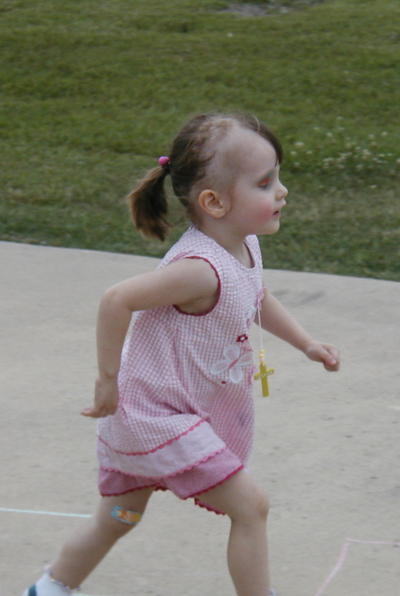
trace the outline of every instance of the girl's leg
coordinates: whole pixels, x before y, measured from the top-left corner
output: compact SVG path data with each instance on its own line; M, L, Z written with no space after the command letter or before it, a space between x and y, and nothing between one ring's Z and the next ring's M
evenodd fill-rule
M228 566L238 596L268 596L270 589L266 529L268 510L268 501L264 493L256 484L246 471L241 471L216 488L197 496L200 501L226 513L231 518L231 529L228 546Z
M96 514L92 520L65 543L57 559L50 567L50 573L53 578L72 589L76 589L99 563L115 543L134 526L115 518L111 515L115 507L120 507L126 511L132 511L142 514L145 509L153 489L142 489L119 496L109 497L102 497Z

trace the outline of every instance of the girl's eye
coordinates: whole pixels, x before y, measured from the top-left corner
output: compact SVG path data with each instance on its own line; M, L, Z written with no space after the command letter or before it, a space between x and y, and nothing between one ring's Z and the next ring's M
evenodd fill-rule
M267 188L270 184L272 180L272 178L268 177L261 181L259 185L260 187L261 188Z

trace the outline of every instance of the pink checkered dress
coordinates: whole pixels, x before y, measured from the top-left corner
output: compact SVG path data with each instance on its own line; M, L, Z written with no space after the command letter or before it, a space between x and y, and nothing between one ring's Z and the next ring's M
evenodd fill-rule
M248 338L250 325L253 321L263 294L261 254L256 236L247 237L246 242L254 266L248 269L211 238L192 226L168 252L159 267L183 258L202 258L215 270L219 285L218 300L209 312L194 315L183 312L173 306L161 307L136 313L124 346L119 377L120 402L116 414L99 420L98 429L98 454L100 465L100 491L102 495L116 495L146 487L171 490L181 498L193 497L218 485L243 468L251 450L254 421L252 382L254 370L252 351Z

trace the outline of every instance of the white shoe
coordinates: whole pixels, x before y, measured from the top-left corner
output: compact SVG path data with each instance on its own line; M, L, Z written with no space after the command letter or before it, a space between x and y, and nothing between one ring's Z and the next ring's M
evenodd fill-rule
M43 594L50 594L56 596L75 596L73 595L85 596L82 594L74 590L70 590L66 588L55 582L51 582L54 584L51 586L46 586L43 590L43 586L37 587L37 584L35 584L26 589L22 596L40 596Z

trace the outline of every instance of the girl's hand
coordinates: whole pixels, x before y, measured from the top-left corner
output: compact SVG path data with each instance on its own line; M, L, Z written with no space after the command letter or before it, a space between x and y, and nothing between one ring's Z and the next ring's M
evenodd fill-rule
M92 407L84 409L81 413L84 416L95 418L104 417L114 414L117 409L119 396L118 389L117 376L109 379L96 379L95 390L94 403Z
M309 359L314 361L321 362L324 366L326 370L331 372L339 370L340 364L340 358L339 351L333 346L329 344L325 344L315 341L311 341L307 347L304 352Z

